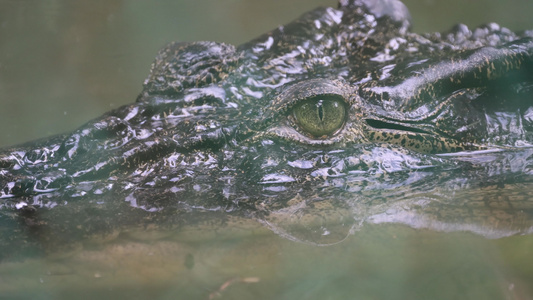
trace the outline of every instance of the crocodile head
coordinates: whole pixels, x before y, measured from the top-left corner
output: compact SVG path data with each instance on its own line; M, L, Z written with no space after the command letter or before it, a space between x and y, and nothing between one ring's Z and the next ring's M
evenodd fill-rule
M235 217L256 220L287 238L320 243L336 242L365 223L395 222L441 230L469 230L492 238L531 231L532 222L530 192L506 189L509 180L517 180L527 186L531 169L531 137L533 116L531 65L533 43L527 31L520 35L493 24L472 31L461 25L447 35L410 33L408 13L404 5L394 0L375 1L341 1L338 8L321 8L238 47L216 42L170 43L159 52L136 102L109 112L70 133L2 150L0 154L1 242L8 247L27 245L52 245L136 227L176 228L208 222L225 224Z

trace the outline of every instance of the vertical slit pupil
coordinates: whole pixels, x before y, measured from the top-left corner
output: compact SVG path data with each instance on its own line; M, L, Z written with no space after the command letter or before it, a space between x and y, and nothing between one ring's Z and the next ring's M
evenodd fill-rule
M323 100L319 100L317 104L318 114L320 121L323 121L324 114L323 109Z

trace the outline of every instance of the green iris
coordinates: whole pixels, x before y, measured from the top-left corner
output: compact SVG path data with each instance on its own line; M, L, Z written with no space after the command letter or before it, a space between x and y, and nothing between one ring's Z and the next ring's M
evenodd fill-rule
M300 128L311 135L316 138L321 138L329 136L337 132L344 124L346 113L346 108L343 100L340 96L330 95L321 95L303 100L293 108L293 115Z

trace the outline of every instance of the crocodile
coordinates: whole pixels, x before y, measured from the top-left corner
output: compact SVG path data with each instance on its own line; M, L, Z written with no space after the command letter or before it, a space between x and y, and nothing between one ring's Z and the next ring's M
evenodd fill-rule
M493 23L473 29L461 24L446 33L417 34L410 31L410 16L406 7L398 0L340 0L338 8L318 8L289 23L237 47L219 42L172 42L159 51L136 102L111 111L71 132L0 150L0 258L16 255L28 255L97 237L114 237L133 228L175 231L188 226L226 227L252 220L289 239L318 244L336 243L368 223L402 223L413 227L449 231L467 230L490 238L533 232L533 210L531 180L533 152L533 31L514 32Z

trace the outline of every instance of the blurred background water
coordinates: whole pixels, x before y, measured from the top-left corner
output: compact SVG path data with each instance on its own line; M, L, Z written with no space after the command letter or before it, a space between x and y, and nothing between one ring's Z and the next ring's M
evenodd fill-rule
M271 0L267 1L247 0L162 0L158 1L106 0L81 1L77 0L17 0L0 0L0 147L11 145L71 130L111 109L134 101L142 87L142 83L157 52L163 45L171 41L186 41L209 40L237 44L245 42L280 25L285 24L307 11L319 6L336 6L336 0ZM533 29L533 2L529 0L500 1L496 0L453 0L447 1L425 0L410 0L405 2L412 14L414 31L421 32L444 31L461 22L471 27L490 22L496 22L513 30Z

